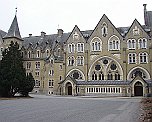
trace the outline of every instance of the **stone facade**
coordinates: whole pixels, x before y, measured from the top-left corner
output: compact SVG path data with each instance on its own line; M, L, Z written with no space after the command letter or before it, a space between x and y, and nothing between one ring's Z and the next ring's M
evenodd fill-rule
M124 27L116 28L108 18L106 15L103 15L94 30L80 31L77 25L74 28L71 33L64 33L62 29L59 29L57 34L46 35L46 33L42 31L40 36L33 36L29 33L29 37L21 38L18 26L17 18L16 15L9 30L4 37L1 33L0 39L0 43L1 51L7 47L11 41L20 43L22 55L24 59L24 64L27 74L31 72L35 79L35 87L32 93L38 93L50 95L89 95L112 96L145 96L152 92L151 85L152 87L152 42L151 38L152 34L152 25L151 27L152 20L147 21L147 17L151 18L152 12L146 10L146 5L144 5L144 11L145 25L142 25L135 19L130 27Z

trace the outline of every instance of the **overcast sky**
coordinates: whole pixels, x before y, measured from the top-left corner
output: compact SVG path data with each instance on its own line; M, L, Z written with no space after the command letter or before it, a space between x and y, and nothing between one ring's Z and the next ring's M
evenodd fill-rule
M15 15L15 8L18 7L17 16L20 30L22 37L27 37L30 33L35 36L39 36L41 31L47 32L45 33L48 34L53 34L57 33L57 29L60 28L64 30L64 32L71 32L75 25L79 25L78 26L82 31L85 30L93 30L99 21L103 14L106 14L113 24L117 27L119 27L130 26L135 18L142 24L144 24L143 11L143 4L146 3L147 5L147 10L152 11L152 0L0 0L0 29L5 31L7 32Z

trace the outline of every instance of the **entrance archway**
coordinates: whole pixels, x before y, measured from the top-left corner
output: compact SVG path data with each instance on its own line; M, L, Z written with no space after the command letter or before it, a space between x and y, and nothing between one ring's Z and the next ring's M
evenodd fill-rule
M72 85L69 81L66 85L66 94L68 95L72 95Z
M134 88L134 96L143 96L143 87L142 83L138 81L138 82L135 83Z

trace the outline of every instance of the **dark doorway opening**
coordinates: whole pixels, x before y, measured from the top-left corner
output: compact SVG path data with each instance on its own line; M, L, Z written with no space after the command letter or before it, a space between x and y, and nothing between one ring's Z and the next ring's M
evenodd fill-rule
M66 85L66 94L68 95L72 95L72 85L69 81Z
M134 87L134 96L143 96L143 86L141 82L137 82Z

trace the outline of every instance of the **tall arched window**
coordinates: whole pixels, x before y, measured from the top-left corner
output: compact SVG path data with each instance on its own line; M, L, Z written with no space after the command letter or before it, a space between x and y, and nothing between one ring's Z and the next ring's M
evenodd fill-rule
M92 51L101 51L101 45L102 47L101 41L99 37L94 37L92 41L91 42L91 47Z
M97 80L97 76L96 72L93 72L92 75L92 80Z
M101 71L99 74L99 80L104 80L104 75Z
M117 73L115 75L115 80L120 80L120 75L121 74Z
M108 49L111 50L120 50L120 41L118 37L114 35L110 37L108 41Z
M113 77L112 73L108 73L107 78L107 80L113 80Z

